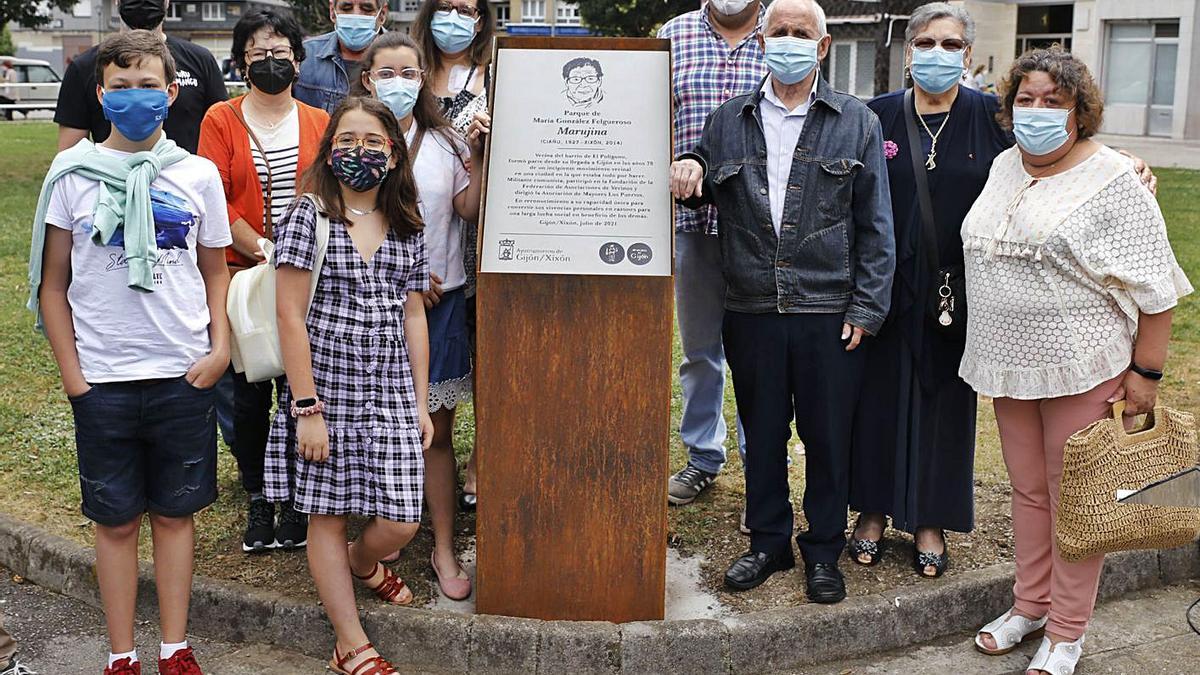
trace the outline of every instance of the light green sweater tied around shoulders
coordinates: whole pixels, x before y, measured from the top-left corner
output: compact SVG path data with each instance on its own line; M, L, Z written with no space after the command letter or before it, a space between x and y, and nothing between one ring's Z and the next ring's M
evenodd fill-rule
M42 326L39 297L47 223L45 219L54 184L68 174L74 173L99 182L99 193L93 217L92 242L97 245L107 245L118 228L124 228L124 253L128 266L128 286L136 291L153 292L153 271L158 259L155 230L150 194L150 185L164 168L188 157L188 153L163 135L151 150L134 153L126 157L118 157L102 152L87 138L56 156L44 180L32 226L32 238L29 265L30 298L27 307L37 314L37 328Z

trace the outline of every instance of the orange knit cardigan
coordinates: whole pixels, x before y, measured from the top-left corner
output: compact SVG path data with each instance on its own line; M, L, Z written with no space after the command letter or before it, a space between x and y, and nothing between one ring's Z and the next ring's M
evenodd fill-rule
M209 109L202 121L198 150L198 154L210 160L217 166L227 200L229 223L243 218L259 235L264 234L264 197L261 184L253 162L249 136L234 112L225 102L218 102ZM301 189L299 182L303 173L313 160L317 152L317 147L329 121L328 113L296 100L299 118L299 149L297 171L297 195ZM230 245L226 251L227 263L234 269L253 266L256 261L241 254ZM245 96L241 96L228 102L240 112Z

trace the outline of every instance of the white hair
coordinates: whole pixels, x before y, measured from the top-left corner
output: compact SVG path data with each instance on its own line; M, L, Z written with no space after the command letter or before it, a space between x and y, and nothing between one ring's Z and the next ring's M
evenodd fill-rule
M824 10L816 0L803 0L811 6L817 22L817 27L821 37L828 35L827 26L826 15ZM789 0L775 0L768 5L764 18L764 27L769 25L774 11L777 6L784 4Z
M976 25L972 17L964 8L944 2L933 2L915 9L911 14L906 30L906 41L910 42L932 22L944 18L948 18L958 22L962 26L964 42L969 45L974 44L976 37Z

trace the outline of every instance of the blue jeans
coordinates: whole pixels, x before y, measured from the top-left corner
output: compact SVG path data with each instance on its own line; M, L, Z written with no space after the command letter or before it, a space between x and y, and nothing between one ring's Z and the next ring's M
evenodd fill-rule
M214 388L216 396L216 414L218 427L225 444L231 448L235 446L234 417L234 372L231 365L218 381Z
M726 285L721 270L720 249L717 237L700 233L677 233L676 238L676 269L675 286L676 304L683 358L679 371L683 402L680 435L689 452L689 463L701 470L714 474L719 473L727 458L724 442L728 433L722 410L725 380L725 360L722 337ZM745 438L740 416L737 420L739 454L745 459Z

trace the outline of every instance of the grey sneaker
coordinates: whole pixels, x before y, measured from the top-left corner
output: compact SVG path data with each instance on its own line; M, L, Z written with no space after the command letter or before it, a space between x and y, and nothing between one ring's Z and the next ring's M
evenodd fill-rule
M671 505L685 505L692 502L715 481L716 475L701 470L689 464L670 478L668 484L668 500Z
M7 666L0 667L0 675L38 675L37 673L26 666L22 664L13 657Z

